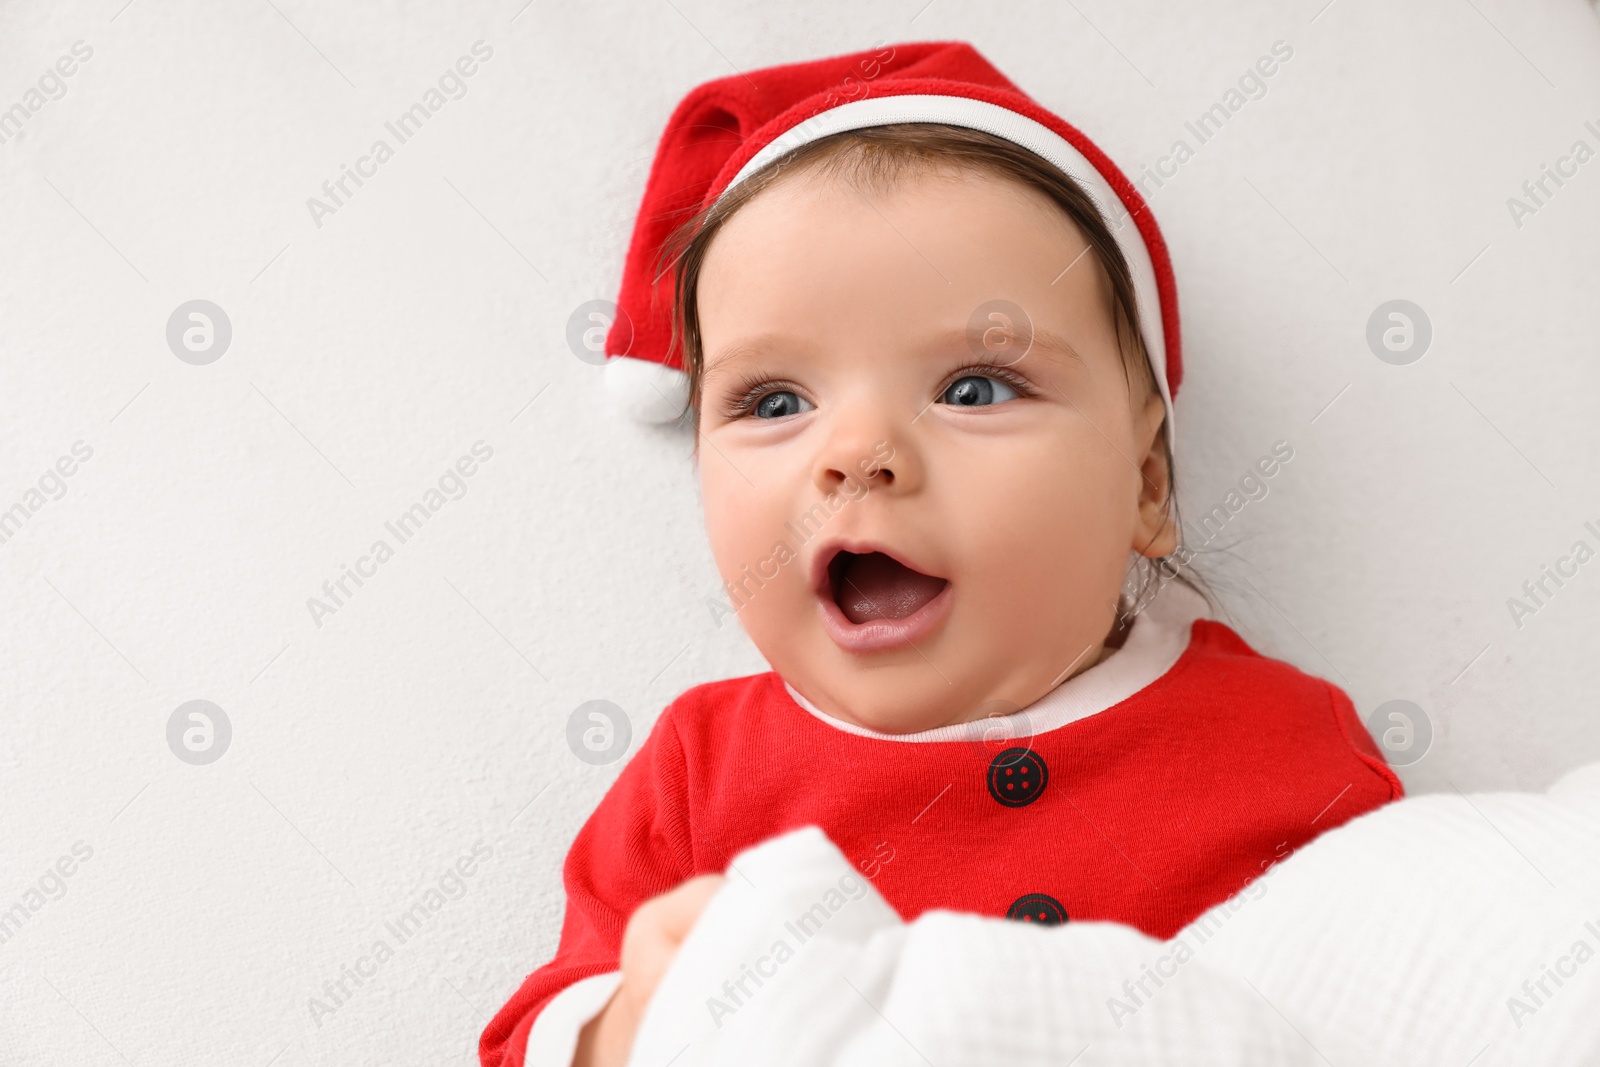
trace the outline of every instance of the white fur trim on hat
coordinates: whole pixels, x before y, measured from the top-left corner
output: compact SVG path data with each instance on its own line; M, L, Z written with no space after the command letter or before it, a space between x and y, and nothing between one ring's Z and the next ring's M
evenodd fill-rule
M605 389L614 408L632 420L649 423L669 423L680 417L687 405L689 393L689 379L685 372L654 361L618 356L608 360L604 369Z

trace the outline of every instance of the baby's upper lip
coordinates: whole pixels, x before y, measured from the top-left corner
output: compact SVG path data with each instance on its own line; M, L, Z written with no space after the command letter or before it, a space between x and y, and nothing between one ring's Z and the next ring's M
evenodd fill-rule
M880 553L893 559L908 569L933 577L943 577L920 565L906 552L872 541L838 538L823 541L812 558L811 571L812 586L818 597L832 601L834 594L829 566L840 552L847 552L858 555Z

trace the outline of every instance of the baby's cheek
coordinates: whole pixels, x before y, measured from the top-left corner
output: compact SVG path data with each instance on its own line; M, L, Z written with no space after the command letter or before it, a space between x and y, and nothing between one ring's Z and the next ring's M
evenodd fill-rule
M1020 465L984 481L980 500L963 510L962 535L968 543L964 553L978 578L977 587L991 593L998 619L1010 616L1029 625L1060 627L1064 621L1094 615L1097 602L1115 598L1127 563L1127 523L1120 489L1100 472L1057 459L1052 463L1032 466Z
M758 517L762 511L760 498L756 492L721 468L727 465L720 457L701 455L700 494L709 542L720 569L726 571L726 563L746 553L759 530Z
M795 518L795 506L775 492L763 492L735 475L731 478L709 471L702 476L702 499L708 537L728 601L751 636L773 628L768 622L787 613L792 616L797 601L808 594L809 584L801 551L804 546L785 525Z

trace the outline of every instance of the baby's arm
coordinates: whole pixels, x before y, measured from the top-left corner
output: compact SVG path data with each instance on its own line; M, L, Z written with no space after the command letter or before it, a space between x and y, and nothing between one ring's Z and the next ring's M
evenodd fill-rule
M479 1056L484 1067L522 1067L526 1053L535 1053L528 1063L569 1063L582 1028L600 1012L619 984L624 931L637 906L680 885L694 874L684 787L684 759L668 708L577 835L565 862L563 876L567 900L560 941L554 958L532 973L490 1023L480 1039Z
M622 945L620 985L601 1011L581 1029L570 1067L624 1067L630 1054L638 1024L653 993L692 925L725 879L719 875L703 875L687 881L668 894L651 899L636 909L629 921ZM552 1063L563 1062L558 1052L549 1058Z

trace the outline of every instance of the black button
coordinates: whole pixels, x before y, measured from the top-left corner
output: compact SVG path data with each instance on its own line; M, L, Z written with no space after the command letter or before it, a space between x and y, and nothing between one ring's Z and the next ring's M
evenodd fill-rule
M1006 918L1046 926L1054 926L1066 923L1069 920L1064 908L1059 901L1048 895L1040 893L1030 893L1018 898L1007 911Z
M988 769L987 784L991 796L1002 805L1013 807L1026 806L1039 798L1048 783L1048 767L1040 756L1028 748L1017 747L1004 750L994 757Z

